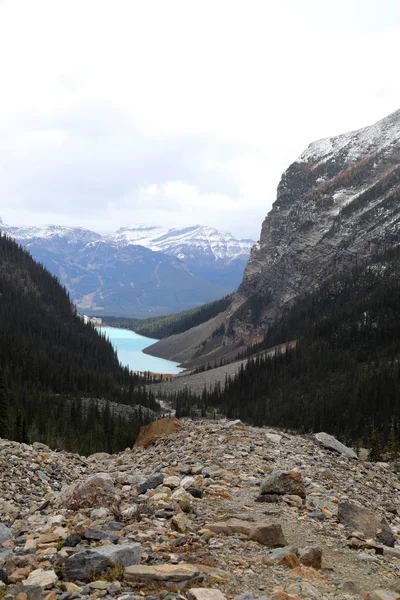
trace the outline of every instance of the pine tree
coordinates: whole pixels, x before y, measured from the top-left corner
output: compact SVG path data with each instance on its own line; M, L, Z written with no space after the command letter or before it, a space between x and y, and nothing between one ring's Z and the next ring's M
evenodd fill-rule
M5 385L3 374L2 370L0 368L0 438L7 438L9 431L9 410L7 392Z
M394 423L392 423L392 426L390 431L389 442L388 448L389 452L390 459L394 461L398 460L400 452L400 447L399 440L398 440Z
M382 448L380 436L378 429L374 428L371 435L369 442L369 449L368 460L372 462L378 462L382 460Z

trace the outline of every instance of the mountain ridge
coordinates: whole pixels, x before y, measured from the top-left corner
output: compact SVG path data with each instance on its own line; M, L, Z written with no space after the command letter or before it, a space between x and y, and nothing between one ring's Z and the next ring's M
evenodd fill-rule
M237 240L230 234L225 234L213 228L200 226L168 230L153 226L145 226L122 228L113 234L102 235L80 227L67 227L55 225L40 227L34 226L14 227L1 223L0 228L28 249L34 257L45 265L66 286L79 310L98 315L103 314L141 318L178 312L216 300L235 290L240 282L252 244L252 240Z

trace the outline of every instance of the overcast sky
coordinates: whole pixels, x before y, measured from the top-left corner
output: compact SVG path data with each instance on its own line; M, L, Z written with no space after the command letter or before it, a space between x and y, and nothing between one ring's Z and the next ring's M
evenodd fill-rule
M104 232L129 224L160 224L172 227L198 223L207 224L240 236L258 239L262 221L273 202L281 174L311 141L368 125L400 108L400 0L76 0L0 0L0 216L9 224L38 224L53 223L77 225Z

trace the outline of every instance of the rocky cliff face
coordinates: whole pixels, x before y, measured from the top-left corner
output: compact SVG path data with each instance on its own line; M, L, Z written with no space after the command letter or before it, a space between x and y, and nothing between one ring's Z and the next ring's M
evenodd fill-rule
M253 248L238 294L245 299L256 296L269 299L262 308L262 316L258 323L264 325L291 304L296 297L316 287L329 276L369 257L370 255L400 242L400 109L372 126L346 134L312 143L288 169L283 175L278 187L276 200L262 227L259 245Z

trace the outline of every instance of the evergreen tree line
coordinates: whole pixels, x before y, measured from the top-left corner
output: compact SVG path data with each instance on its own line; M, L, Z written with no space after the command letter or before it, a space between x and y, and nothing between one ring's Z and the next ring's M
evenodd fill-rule
M317 291L299 300L283 318L268 330L262 343L247 350L254 355L234 378L227 379L224 391L218 386L211 392L204 391L199 399L185 391L175 398L179 414L189 414L195 405L203 413L212 410L259 425L264 424L297 430L301 432L326 431L348 442L358 439L367 444L373 430L384 446L393 434L397 437L400 399L400 248L394 248L363 266L356 266L347 274L330 279ZM262 350L296 339L296 347L285 353L266 358Z
M51 408L62 405L69 406L72 398L87 397L102 397L121 403L134 405L139 403L153 409L156 405L153 396L144 390L142 379L121 366L112 344L93 327L80 319L66 291L50 273L15 242L0 234L0 436L27 441L39 440L48 443L57 437L60 427L63 431L69 424L68 419L63 423L57 416L61 409ZM107 444L100 433L96 434L101 419L91 425L88 415L83 414L78 430L84 426L92 430L92 445L101 451ZM63 447L70 449L71 445L66 436L59 436L64 440ZM132 423L126 423L127 430L136 431L137 427ZM120 439L122 444L122 434L114 437ZM110 424L116 420L110 417Z

